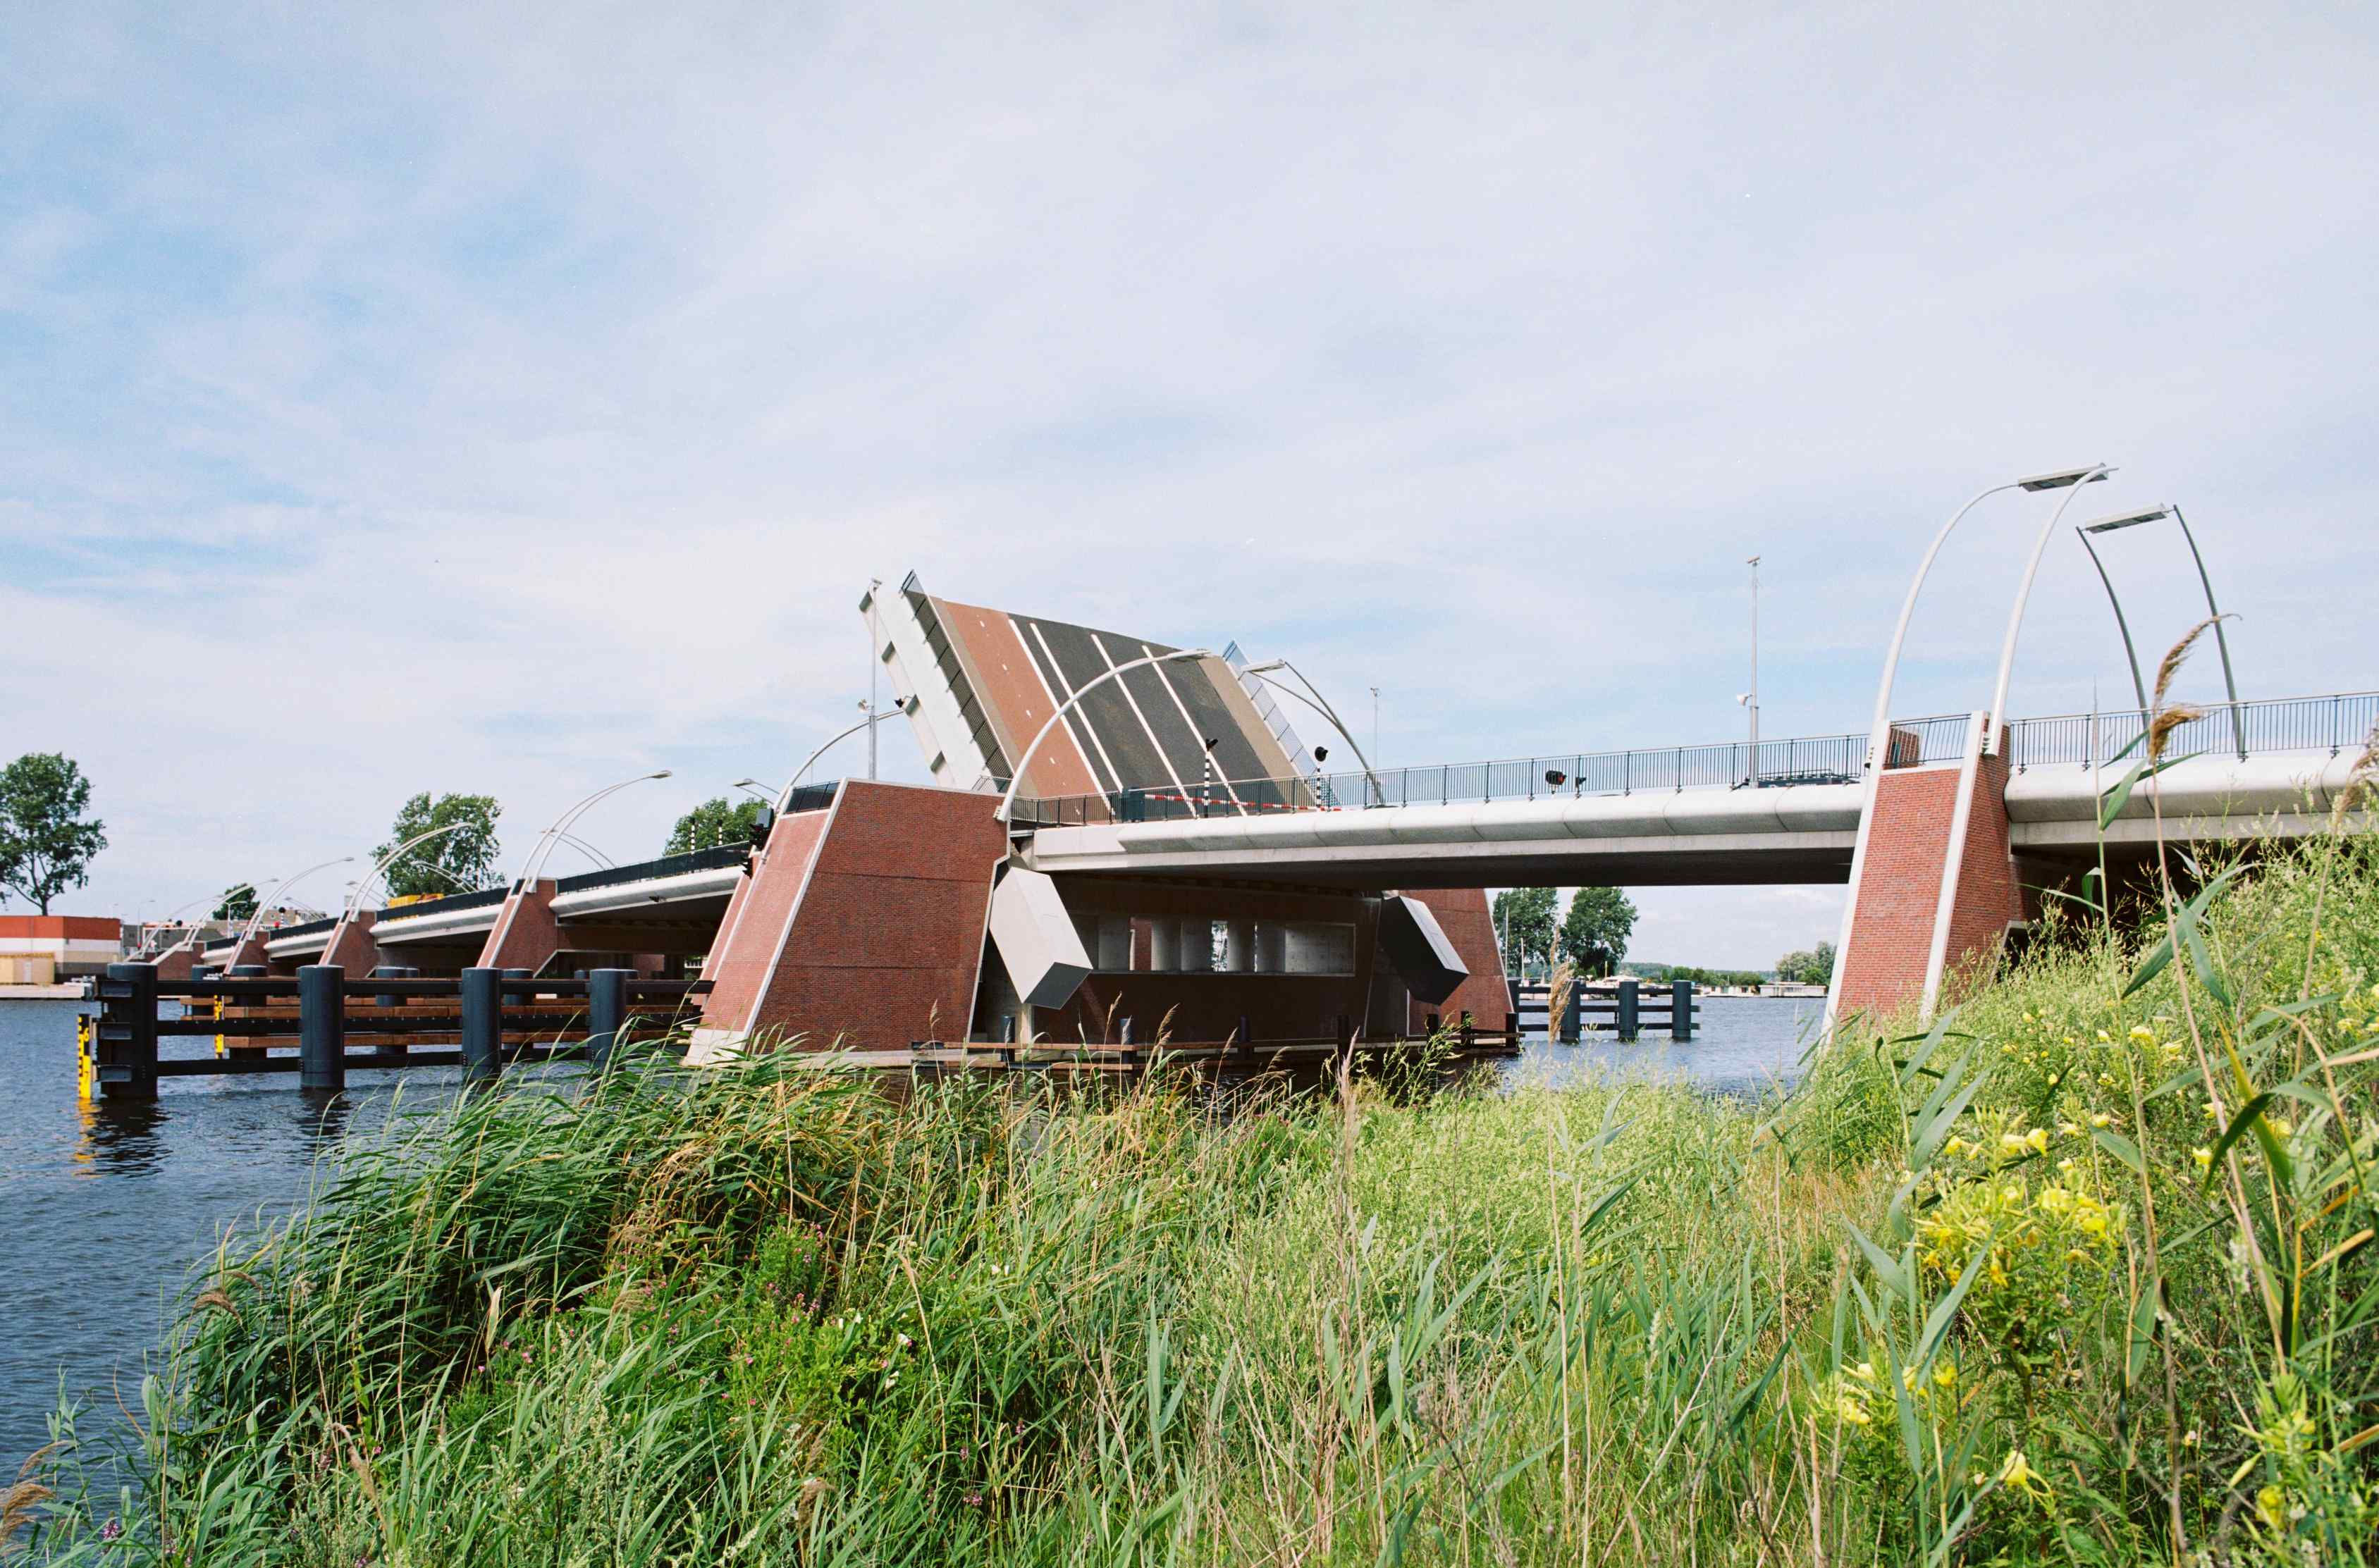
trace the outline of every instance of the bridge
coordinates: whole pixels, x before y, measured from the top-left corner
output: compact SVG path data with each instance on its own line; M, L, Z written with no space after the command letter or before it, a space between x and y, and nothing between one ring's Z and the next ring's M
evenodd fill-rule
M1014 820L1034 830L1019 862L1045 874L1217 874L1338 887L1814 885L1848 881L1864 801L1863 734L1762 742L1757 771L1745 743L1568 754L1214 784L1203 792L1149 790L1018 802ZM2185 758L2158 778L2167 836L2194 841L2317 831L2379 711L2379 693L2240 704L2246 757L2236 754L2228 707L2179 730L2171 752ZM2019 860L2095 864L2099 794L2131 765L2140 727L2136 713L2021 720L2008 727L2005 800L2011 848ZM1972 719L1954 716L1897 724L1892 772L1958 763ZM2109 851L2126 859L2154 841L2153 804L2142 790L2104 834Z
M1467 1019L1493 1031L1515 1011L1483 890L1490 886L1848 884L1831 1012L1929 1009L2039 916L2043 898L2100 862L2136 874L2161 830L2168 842L2253 843L2321 832L2379 716L2379 692L2226 703L2175 732L2172 765L2101 830L2100 796L2138 756L2140 713L2071 714L1993 724L1984 711L1879 723L1872 732L1385 768L1324 768L1326 747L1305 745L1280 698L1295 696L1357 750L1334 717L1231 648L1214 653L936 598L912 577L861 602L885 675L929 763L928 787L857 780L788 789L756 842L311 922L207 949L206 965L240 975L336 965L346 974L447 976L476 969L553 978L605 970L704 983L698 1055L775 1031L868 1052L937 1042L1400 1041Z

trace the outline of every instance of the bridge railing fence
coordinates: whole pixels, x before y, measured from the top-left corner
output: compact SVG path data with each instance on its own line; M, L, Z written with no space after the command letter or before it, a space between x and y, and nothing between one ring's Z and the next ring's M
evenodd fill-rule
M1338 811L1708 790L1859 783L1864 778L1868 738L1865 733L1763 740L1756 753L1745 742L1547 755L1326 773L1302 778L1238 779L1015 802L1013 822L1027 827L1134 823L1320 810ZM2173 747L2189 752L2288 753L2359 746L2379 722L2379 692L2217 705L2180 730ZM2009 726L2010 762L2016 767L2115 760L2141 733L2140 714L2119 711L2018 720ZM1955 762L1962 756L1972 718L1950 715L1894 720L1886 766L1899 767Z
M2325 751L2334 755L2362 743L2379 722L2379 691L2204 705L2203 716L2178 727L2168 745L2168 754L2266 754ZM2144 720L2136 708L2021 719L2009 725L2009 761L2017 769L2062 764L2085 766L2133 760Z

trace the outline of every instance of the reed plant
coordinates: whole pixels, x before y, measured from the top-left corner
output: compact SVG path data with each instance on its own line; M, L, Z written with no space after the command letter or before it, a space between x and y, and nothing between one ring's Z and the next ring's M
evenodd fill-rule
M656 1063L473 1098L344 1149L302 1215L221 1249L135 1413L130 1487L103 1495L69 1410L13 1544L57 1561L197 1563L1605 1563L2363 1562L2375 1553L2379 1260L2368 1170L2379 1154L2379 844L2344 832L2228 866L2178 865L2165 915L2128 939L2102 919L2065 918L1937 1024L1863 1027L1814 1052L1796 1089L1755 1103L1650 1081L1415 1095L1353 1080L1225 1102L1162 1074L1105 1096L952 1080L900 1096L779 1054L692 1072Z

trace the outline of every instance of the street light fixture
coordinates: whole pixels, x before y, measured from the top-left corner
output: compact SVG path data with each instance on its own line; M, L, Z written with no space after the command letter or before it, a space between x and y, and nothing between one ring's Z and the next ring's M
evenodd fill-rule
M299 880L334 865L351 863L356 858L351 855L325 861L283 880L257 907L240 931L233 946L235 955L253 935L257 926L269 910L276 906L286 890Z
M2208 613L2216 634L2233 723L2234 746L2240 761L2247 757L2242 715L2221 613L2216 606L2205 563L2178 502L2168 502L2103 517L2077 526L2077 531L2105 585L2120 629L2144 725L2148 718L2148 702L2132 641L2112 584L2090 537L2169 518L2179 524L2199 574Z
M1057 724L1092 691L1133 669L1168 662L1189 662L1217 657L1212 650L1201 648L1150 655L1116 665L1076 689L1072 694L1057 705L1052 714L1018 754L1016 771L994 812L995 820L1004 825L1010 822L1014 799L1033 754Z
M609 796L640 782L660 780L672 777L672 770L664 768L620 781L595 791L566 811L542 833L523 863L521 871L510 885L502 914L484 951L500 954L517 913L519 896L534 886L535 879L558 836L567 832L581 815Z
M1851 895L1845 903L1837 952L1848 952L1859 879L1890 742L1890 710L1897 667L1920 592L1941 549L1962 520L1986 499L2013 489L2035 492L2079 487L2104 479L2113 470L2102 464L2044 473L1985 488L1959 508L1938 530L1922 558L1904 598L1880 676L1865 766L1865 788L1851 870ZM1830 1036L1838 1019L1842 984L1846 967L1838 961L1831 979L1821 1030Z
M351 922L372 887L388 869L419 845L474 825L467 821L457 821L411 837L377 860L368 872L351 885L350 897L338 921L326 939L323 951L326 955L334 951L344 930Z
M2022 482L2026 488L2066 488L2067 491L2042 527L2028 561L2010 617L1983 740L1983 751L1988 754L1997 754L2005 720L2005 706L2020 630L2031 590L2048 541L2074 497L2080 493L2080 484L2101 479L2113 471L2108 465L2097 464L2080 481L2067 480L2062 487Z
M1758 571L1761 556L1756 555L1746 561L1751 569L1750 689L1737 697L1738 703L1745 707L1748 718L1749 763L1747 772L1748 782L1756 788L1759 780L1758 737Z
M1240 673L1257 677L1270 686L1296 699L1320 715L1346 740L1361 765L1373 795L1373 805L1385 805L1384 791L1372 764L1332 707L1310 681L1286 658L1282 657L1246 667ZM1270 677L1274 670L1287 670L1306 689L1302 691Z

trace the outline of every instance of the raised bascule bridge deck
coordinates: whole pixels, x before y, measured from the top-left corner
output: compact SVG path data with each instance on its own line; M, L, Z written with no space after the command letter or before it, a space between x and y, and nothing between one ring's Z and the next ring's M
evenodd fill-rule
M2221 705L2172 736L2169 766L2101 829L2098 802L2138 756L2139 714L2068 715L1994 725L1981 713L1905 720L1867 734L1553 754L1389 769L1330 767L1292 725L1283 694L1322 715L1343 753L1359 750L1331 716L1232 647L1213 653L933 597L913 578L861 601L884 676L929 762L930 786L846 779L791 791L757 841L292 926L186 956L161 982L330 974L356 996L385 979L384 1014L407 981L447 995L477 974L551 1011L575 985L682 987L696 1058L764 1045L832 1051L869 1062L1033 1061L1034 1049L1133 1055L1167 1044L1226 1071L1262 1061L1458 1038L1483 1051L1511 1049L1518 1022L1483 890L1492 886L1850 884L1830 1016L1931 1007L2039 917L2042 899L2099 863L2137 875L2156 843L2248 845L2322 832L2379 716L2379 692Z

